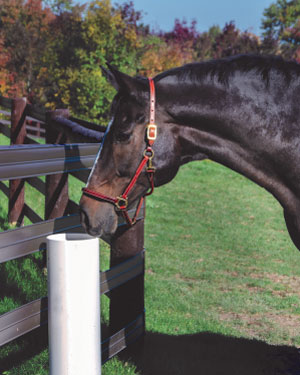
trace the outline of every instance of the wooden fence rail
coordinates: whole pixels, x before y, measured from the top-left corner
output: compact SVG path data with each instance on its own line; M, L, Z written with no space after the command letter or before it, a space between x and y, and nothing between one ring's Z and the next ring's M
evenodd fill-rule
M70 116L67 110L46 111L24 103L24 99L9 99L0 97L0 107L11 108L10 117L4 109L0 114L7 117L0 120L0 132L11 139L11 146L0 146L0 189L10 200L10 221L18 222L18 228L0 233L0 263L25 256L34 252L44 250L46 246L46 238L49 234L64 232L83 232L80 222L77 203L68 198L68 175L70 174L82 181L86 181L96 156L105 128ZM109 359L143 334L145 329L144 308L144 206L139 215L137 224L130 229L120 216L117 232L112 238L104 238L111 246L110 270L101 274L101 293L109 292L110 302L110 327L111 337L102 343L103 360ZM47 299L41 298L0 316L0 346L46 323ZM45 215L42 219L24 200L24 191L25 181L45 196ZM47 144L39 144L29 136L28 125L28 118L30 127L34 122L42 124ZM24 215L34 224L21 227ZM75 143L65 144L72 141L89 142L81 144ZM46 182L42 181L38 176L46 176ZM9 188L3 181L10 180ZM17 186L12 188L11 180ZM134 207L129 214L134 215ZM15 122L13 128L11 120Z

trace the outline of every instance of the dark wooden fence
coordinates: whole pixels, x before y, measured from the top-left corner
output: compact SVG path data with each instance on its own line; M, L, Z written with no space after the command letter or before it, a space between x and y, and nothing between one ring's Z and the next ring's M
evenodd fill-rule
M82 232L78 211L78 204L68 198L68 176L72 175L85 183L95 159L105 129L97 125L71 117L67 110L46 111L27 104L25 99L8 99L0 97L0 133L10 138L10 146L0 146L0 189L8 197L9 213L9 222L18 225L16 229L0 232L0 264L35 252L45 250L46 246L46 238L49 234L63 232ZM102 342L102 352L104 361L110 358L143 335L145 330L144 307L144 207L140 213L137 224L129 229L123 219L119 218L119 225L116 233L110 241L111 250L110 269L101 273L101 294L108 293L110 300L110 337ZM0 316L0 347L5 344L47 323L47 297L43 297ZM25 181L45 196L45 207L44 218L40 217L33 209L27 205L24 198ZM25 215L34 224L22 227ZM46 144L41 144L31 137L46 139ZM86 143L67 143L75 140ZM45 183L38 176L46 176ZM9 180L9 186L2 181ZM33 126L39 129L34 131ZM134 215L134 210L129 214Z

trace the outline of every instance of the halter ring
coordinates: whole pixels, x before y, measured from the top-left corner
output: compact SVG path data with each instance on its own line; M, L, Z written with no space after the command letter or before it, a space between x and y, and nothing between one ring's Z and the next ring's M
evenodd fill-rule
M122 211L126 209L128 205L128 199L126 196L125 198L121 196L118 196L116 199L116 200L115 204L117 209Z
M143 156L144 154L144 157L148 157L150 162L154 156L154 150L152 148L148 147L144 150Z

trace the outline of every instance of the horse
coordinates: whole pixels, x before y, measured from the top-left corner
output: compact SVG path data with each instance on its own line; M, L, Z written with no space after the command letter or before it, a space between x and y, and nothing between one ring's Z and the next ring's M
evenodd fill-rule
M181 165L191 161L209 159L221 164L245 176L270 192L281 204L289 234L296 247L300 250L300 64L273 56L241 55L227 58L189 64L163 72L153 78L132 77L119 71L110 65L102 71L117 91L112 103L111 121L102 146L94 165L80 201L81 222L86 232L93 236L112 236L116 231L119 215L123 214L129 225L133 225L135 220L128 217L127 210L131 207L140 206L142 198L156 187L166 184L174 178Z

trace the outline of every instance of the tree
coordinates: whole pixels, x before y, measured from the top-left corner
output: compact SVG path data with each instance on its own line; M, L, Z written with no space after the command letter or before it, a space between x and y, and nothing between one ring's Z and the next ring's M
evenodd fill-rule
M10 56L4 45L4 41L3 37L0 37L0 52L1 50L0 57L0 95L5 96L18 96L22 95L23 91L24 91L22 86L18 86L16 83L16 77L14 73L10 73L8 69L7 70L7 65L10 59Z
M207 60L213 58L214 56L213 46L215 45L216 39L221 33L222 32L220 28L220 27L215 25L211 27L207 32L200 33L194 46L194 47L196 55L196 60L199 61Z
M43 2L46 6L50 7L54 14L60 14L66 11L70 11L72 9L73 5L73 1L71 0L44 0Z
M165 33L160 31L159 33L151 33L144 37L142 50L143 50L140 61L140 68L139 73L148 76L153 76L165 70L173 68L196 60L197 58L196 49L195 49L199 34L196 28L196 21L193 21L189 26L185 20L181 21L177 18L175 21L173 31Z
M45 48L45 37L49 23L52 19L53 15L49 8L43 8L41 0L0 0L0 18L1 22L0 37L2 41L3 49L3 55L9 56L5 61L5 68L9 72L9 76L14 78L14 85L19 86L19 92L30 97L34 89L36 83L36 79L39 62Z
M263 44L273 44L274 48L269 52L280 54L286 58L295 59L300 62L300 36L300 24L299 20L300 16L300 0L286 1L288 0L278 0L267 8L266 8L263 14L262 26L264 38Z
M294 26L297 22L300 15L300 0L294 0L290 1L286 0L277 0L276 3L272 3L269 7L265 9L263 13L262 26L264 36L270 36L270 35L276 39L282 40L286 29Z
M230 56L239 54L248 53L260 53L260 43L259 39L256 35L246 32L240 32L235 26L233 22L229 22L231 23L226 24L222 32L217 35L213 47L213 57L218 58Z
M161 33L161 34L166 41L172 41L178 43L194 42L197 38L199 34L196 28L197 23L196 19L192 21L190 26L189 27L186 20L180 21L179 19L175 19L174 29L170 32L165 33Z
M192 49L184 48L178 43L171 41L167 42L157 36L150 36L145 46L145 51L141 57L139 74L146 76L154 76L162 71L170 69L184 64L193 61L193 53Z
M58 15L50 25L50 34L48 42L48 46L43 58L43 64L40 70L39 79L43 84L40 91L37 95L45 105L51 107L69 107L73 113L77 116L102 123L106 123L110 103L115 92L102 75L101 66L109 62L121 70L135 75L138 58L138 52L140 44L138 21L141 15L133 9L133 3L126 3L122 6L112 6L110 0L98 0L90 3L86 9L82 7L74 6L69 10Z

